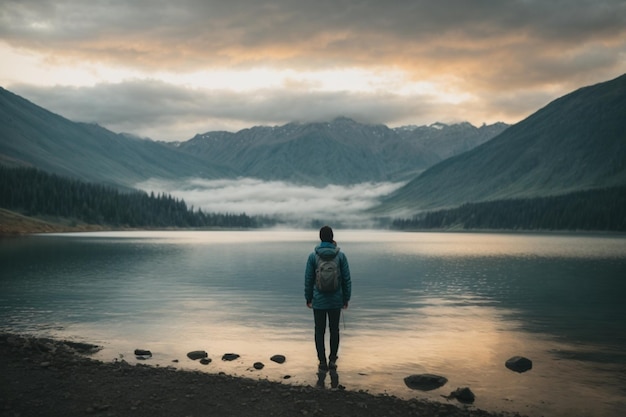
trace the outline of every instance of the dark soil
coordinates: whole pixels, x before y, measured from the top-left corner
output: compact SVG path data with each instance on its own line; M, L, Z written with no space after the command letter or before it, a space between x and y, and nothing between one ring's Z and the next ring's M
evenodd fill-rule
M0 416L77 416L146 417L255 416L381 416L472 417L520 416L508 413L490 413L467 406L416 400L404 400L388 395L373 395L369 393L284 384L265 380L256 380L233 376L142 365L131 365L124 361L107 363L93 360L88 355L98 348L92 345L0 333Z

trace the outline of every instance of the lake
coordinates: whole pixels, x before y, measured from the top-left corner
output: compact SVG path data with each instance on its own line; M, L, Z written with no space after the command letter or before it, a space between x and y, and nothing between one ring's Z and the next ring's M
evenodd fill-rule
M387 231L335 230L335 239L350 261L354 296L341 321L341 344L338 363L339 383L349 389L438 401L458 387L469 387L476 395L475 407L493 411L515 411L532 416L621 416L626 404L626 238L622 235L445 233L411 233ZM0 330L95 343L105 347L94 357L107 361L122 359L135 364L134 349L150 349L154 356L144 363L310 385L317 384L312 311L306 308L302 286L306 258L318 241L317 230L264 230L260 231L181 231L111 232L30 236L0 239ZM426 392L409 389L402 379L418 372L443 375L450 381L440 389ZM517 354L533 360L533 370L519 374L505 368L504 361ZM187 359L186 352L205 349L214 362L206 366ZM234 362L224 362L221 355L233 352L242 356ZM288 361L279 365L268 359L275 354L284 354ZM257 360L267 365L261 371L251 368Z

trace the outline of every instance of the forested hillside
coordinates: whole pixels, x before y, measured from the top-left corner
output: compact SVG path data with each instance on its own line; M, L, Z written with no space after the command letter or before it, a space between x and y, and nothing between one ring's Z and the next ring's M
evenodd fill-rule
M511 199L487 202L465 204L455 209L433 211L419 214L409 219L396 219L391 226L397 229L482 229L533 230L626 231L626 187L615 187L573 193L552 197L528 199Z
M246 228L270 225L273 221L264 217L251 217L244 214L210 214L188 207L185 202L164 194L156 195L138 191L125 193L111 187L87 183L50 174L31 168L8 168L0 166L0 207L30 216L53 216L75 220L87 223L121 227L205 227Z

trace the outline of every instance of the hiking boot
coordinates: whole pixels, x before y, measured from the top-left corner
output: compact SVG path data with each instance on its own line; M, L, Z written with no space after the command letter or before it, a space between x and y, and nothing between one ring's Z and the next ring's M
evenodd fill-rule
M318 370L321 371L325 372L329 370L327 363L324 361L320 361L318 366Z

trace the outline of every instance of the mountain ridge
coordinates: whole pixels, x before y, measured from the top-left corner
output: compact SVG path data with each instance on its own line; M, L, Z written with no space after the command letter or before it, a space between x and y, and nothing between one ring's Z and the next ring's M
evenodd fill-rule
M199 134L187 141L175 144L178 148L191 154L200 155L210 161L220 161L244 175L269 180L282 180L316 184L347 184L359 182L404 181L411 179L420 172L443 159L440 154L428 148L420 139L420 134L408 129L397 128L393 129L381 124L373 125L358 123L349 118L339 117L329 122L307 123L291 123L276 127L258 126L231 133L222 131ZM475 128L469 124L464 128L443 126L442 130L457 129L457 134L448 135L448 141L439 146L438 152L452 154L460 151L451 149L463 140L467 143L475 143ZM499 124L479 139L481 144L505 129L509 125ZM421 132L428 131L429 127L421 127ZM473 136L466 140L464 136Z
M227 168L206 166L203 161L157 142L133 138L129 138L127 134L116 134L96 124L72 122L0 87L0 160L7 165L35 167L48 172L94 182L131 188L137 182L153 177L174 178L185 176L197 176L211 178L235 176Z
M366 182L407 181L442 159L441 152L455 153L469 142L475 143L476 131L481 130L470 125L460 125L393 129L381 124L373 125L358 123L342 116L329 122L307 123L289 123L282 126L256 126L232 133L221 131L199 134L189 140L175 143L157 142L128 133L114 133L96 124L73 122L49 111L7 90L0 87L0 163L11 166L31 166L49 172L94 182L128 187L151 178L176 179L191 177L214 179L245 177L319 186L334 184L346 185ZM432 134L446 132L448 137L440 142L436 152L428 149L415 129ZM496 130L504 130L507 125L494 125Z
M376 210L380 212L414 212L458 206L465 203L487 201L509 198L524 198L541 197L603 187L626 185L626 74L612 80L581 88L555 100L520 122L511 126L499 135L469 151L447 159L431 167L388 197Z

